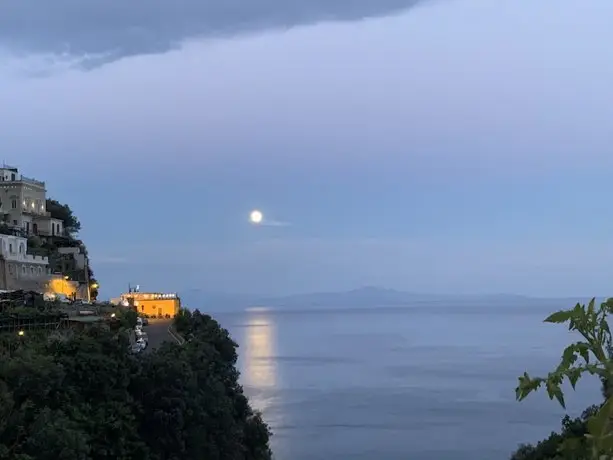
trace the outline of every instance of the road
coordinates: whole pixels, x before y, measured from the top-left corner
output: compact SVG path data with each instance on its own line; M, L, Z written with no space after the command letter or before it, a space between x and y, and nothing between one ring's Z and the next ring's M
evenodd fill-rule
M172 341L174 340L168 331L168 327L172 324L172 320L168 319L149 319L149 324L143 327L143 332L146 332L148 337L148 346L145 351L153 350L159 347L164 341Z

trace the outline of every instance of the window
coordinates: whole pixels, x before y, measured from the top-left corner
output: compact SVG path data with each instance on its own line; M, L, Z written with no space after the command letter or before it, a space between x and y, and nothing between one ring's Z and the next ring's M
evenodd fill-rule
M42 267L39 266L38 269L38 273L40 277L43 273L43 271Z
M35 275L35 267L33 266L30 267L30 272L32 276Z
M22 274L25 275L27 274L27 268L24 264L22 267Z
M14 268L13 264L9 264L9 274L12 274L10 275L14 274Z
M12 198L11 203L11 205L12 209L16 209L17 207L17 200L16 198Z
M9 243L9 253L11 253L12 255L13 251L13 247L12 243Z
M25 248L23 243L22 242L19 246L19 253L21 254L25 252Z

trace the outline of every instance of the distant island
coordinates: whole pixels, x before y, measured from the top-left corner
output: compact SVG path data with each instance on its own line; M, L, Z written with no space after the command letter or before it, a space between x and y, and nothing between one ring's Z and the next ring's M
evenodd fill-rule
M181 293L186 305L196 308L206 307L216 309L241 309L258 306L282 309L323 308L360 308L383 307L438 306L489 306L496 307L529 305L554 306L565 305L585 300L585 298L542 298L511 294L466 294L462 295L417 293L372 286L367 286L352 290L332 292L319 292L281 296L267 296L210 292L200 289L188 289Z

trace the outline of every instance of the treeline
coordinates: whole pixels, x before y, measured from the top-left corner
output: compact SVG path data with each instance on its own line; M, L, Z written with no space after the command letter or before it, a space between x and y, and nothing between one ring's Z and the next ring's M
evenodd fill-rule
M99 328L93 328L69 337L28 334L23 336L12 334L0 335L0 459L29 460L173 460L207 459L266 460L271 458L268 427L252 409L239 384L236 366L236 345L225 330L210 317L195 313L181 315L180 329L191 337L183 346L167 343L153 352L138 356L130 355L127 335Z

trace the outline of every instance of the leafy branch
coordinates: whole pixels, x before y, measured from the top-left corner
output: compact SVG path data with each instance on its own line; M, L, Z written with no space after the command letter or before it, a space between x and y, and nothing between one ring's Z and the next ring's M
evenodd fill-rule
M556 399L562 407L566 408L563 390L561 386L564 381L568 381L574 390L581 377L586 374L599 376L606 390L613 381L613 362L610 354L612 338L607 319L609 314L613 311L613 299L609 299L597 308L594 297L587 306L577 303L574 308L556 312L547 317L543 322L561 324L568 323L568 329L579 334L583 339L571 344L564 349L559 365L545 377L532 377L526 372L520 377L516 392L517 400L522 401L530 394L544 386L550 399ZM606 393L606 399L596 413L589 417L587 424L588 430L586 437L590 446L590 458L600 460L613 454L613 433L611 429L611 419L613 415L613 397Z

